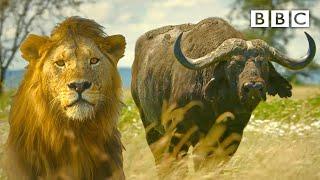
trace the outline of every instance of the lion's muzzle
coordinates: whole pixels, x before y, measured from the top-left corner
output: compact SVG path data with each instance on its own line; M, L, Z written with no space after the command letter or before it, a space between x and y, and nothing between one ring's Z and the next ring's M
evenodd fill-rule
M70 103L68 103L65 107L66 114L70 119L81 120L85 119L89 119L93 117L95 112L95 104L90 101L90 99L87 99L85 95L84 94L85 91L90 89L92 87L92 83L88 81L82 80L77 80L79 81L74 81L68 84L67 85L69 89L70 90L75 93L77 94L73 95L73 100L69 99Z

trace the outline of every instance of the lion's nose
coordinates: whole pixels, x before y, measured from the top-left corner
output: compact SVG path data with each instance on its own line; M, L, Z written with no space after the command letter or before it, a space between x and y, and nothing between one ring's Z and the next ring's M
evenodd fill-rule
M72 90L74 90L80 94L91 87L91 83L87 81L83 81L85 82L73 82L69 84L68 83L68 87Z

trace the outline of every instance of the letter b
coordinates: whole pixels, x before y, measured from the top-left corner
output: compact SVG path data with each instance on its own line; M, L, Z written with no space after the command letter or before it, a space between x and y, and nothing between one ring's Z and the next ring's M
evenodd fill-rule
M290 22L289 13L290 13L289 10L272 10L271 13L271 27L289 27Z
M267 10L251 10L251 17L250 15L251 19L251 27L268 27L269 25L269 11Z
M284 17L285 16L281 13L276 13L276 23L277 25L281 25L284 24L285 20L283 19Z
M263 14L261 13L256 13L256 24L259 25L263 24L264 23Z

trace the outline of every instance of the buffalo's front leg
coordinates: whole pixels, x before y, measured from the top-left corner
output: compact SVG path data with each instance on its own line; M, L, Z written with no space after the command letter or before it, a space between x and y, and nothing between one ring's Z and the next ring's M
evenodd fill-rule
M195 147L193 154L194 166L196 170L200 168L208 162L211 165L221 164L221 163L229 160L231 156L235 153L240 143L242 138L243 130L246 124L241 119L235 118L232 114L232 118L228 117L224 120L219 120L219 117L216 122L211 128L205 136L201 138L197 145Z

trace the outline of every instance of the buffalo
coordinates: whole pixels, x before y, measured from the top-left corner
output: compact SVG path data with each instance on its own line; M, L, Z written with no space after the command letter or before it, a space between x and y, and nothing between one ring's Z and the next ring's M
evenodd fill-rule
M162 27L148 32L141 36L136 42L135 57L132 69L132 78L131 89L133 98L138 108L144 126L146 130L146 139L150 146L160 140L165 135L168 128L162 121L164 103L168 105L175 104L175 108L183 107L192 102L201 102L201 105L196 105L187 109L183 115L183 119L175 124L174 134L186 134L190 128L196 127L189 139L178 151L187 152L190 146L196 146L210 131L221 114L228 112L233 115L233 119L222 122L225 128L217 142L210 145L217 146L225 140L230 142L223 148L235 147L227 152L227 156L231 157L236 151L241 139L243 131L249 120L254 109L261 101L265 101L268 94L273 96L277 95L282 98L286 98L292 95L290 83L278 73L271 62L276 63L288 69L297 70L304 68L313 60L316 52L315 42L309 34L305 33L309 46L308 52L304 57L297 59L290 58L265 42L261 39L245 40L243 34L236 30L224 20L219 18L207 18L196 24L186 24ZM179 142L179 136L174 136L170 139L168 152L172 152ZM225 139L235 134L239 135L235 139ZM160 155L151 149L155 156ZM209 151L207 155L213 155Z

